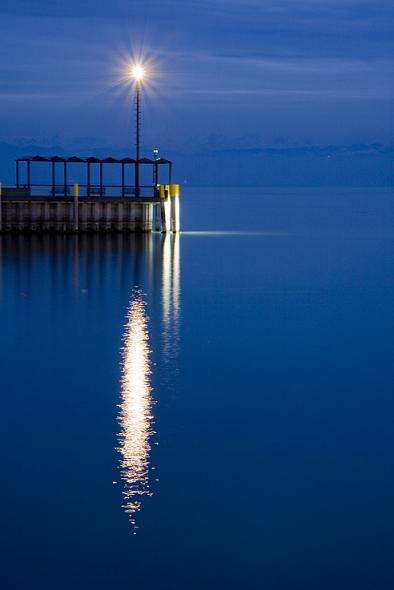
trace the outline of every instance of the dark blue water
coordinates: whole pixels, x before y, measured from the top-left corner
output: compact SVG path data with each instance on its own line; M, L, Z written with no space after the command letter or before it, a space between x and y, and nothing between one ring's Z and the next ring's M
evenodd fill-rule
M3 236L0 241L1 403L1 589L131 588L136 589L390 589L394 587L394 339L394 196L386 191L339 190L185 189L183 195L183 226L187 231L179 236Z

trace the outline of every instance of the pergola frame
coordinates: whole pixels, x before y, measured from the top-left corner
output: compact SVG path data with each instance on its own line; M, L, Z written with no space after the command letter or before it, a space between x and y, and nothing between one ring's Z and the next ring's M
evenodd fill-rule
M70 156L72 157L50 156L43 156L37 155L17 158L15 162L16 166L16 188L24 187L31 190L31 164L39 162L47 163L51 163L51 193L54 197L56 190L56 170L56 164L63 164L63 183L59 186L64 186L64 195L67 195L68 184L67 173L67 165L70 163L78 163L86 165L87 189L87 197L91 196L91 164L99 164L99 195L103 197L103 164L120 164L121 166L121 196L125 197L125 168L128 164L137 167L140 165L151 165L153 170L153 181L152 186L156 187L158 176L158 167L164 165L168 165L168 183L171 184L172 180L172 161L162 158L154 159L142 158L138 160L127 157L120 159L109 157L103 158ZM26 163L26 183L20 183L20 167L21 163ZM135 191L134 195L139 195L139 187L134 186Z

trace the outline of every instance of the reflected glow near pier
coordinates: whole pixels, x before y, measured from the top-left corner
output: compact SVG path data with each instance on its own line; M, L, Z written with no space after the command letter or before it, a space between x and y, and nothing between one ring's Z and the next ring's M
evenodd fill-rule
M122 457L121 462L121 476L124 486L123 490L124 502L123 507L129 516L131 523L135 526L135 513L141 508L141 496L150 495L149 486L149 460L151 447L150 440L153 433L152 426L152 402L150 378L150 355L147 319L145 311L145 305L140 292L136 292L131 303L128 314L124 341L122 375L122 385L120 411L118 418L121 428L119 436L119 451Z
M164 357L167 361L178 353L179 340L180 296L180 238L178 233L164 236L162 247L162 307L163 329L163 351Z

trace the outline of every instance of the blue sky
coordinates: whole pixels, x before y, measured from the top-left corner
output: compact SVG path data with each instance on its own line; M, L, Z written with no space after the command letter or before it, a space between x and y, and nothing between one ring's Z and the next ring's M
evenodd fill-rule
M310 145L393 143L393 60L394 4L387 0L245 0L241 1L227 0L147 0L143 2L116 0L102 4L89 0L61 2L57 0L2 0L0 6L0 141L15 145L61 146L68 151L84 150L99 145L108 151L132 149L132 104L129 86L121 79L125 65L132 54L142 53L149 62L152 74L144 99L143 138L147 150L155 144L172 152L195 154L228 149L245 150L273 147L281 148Z

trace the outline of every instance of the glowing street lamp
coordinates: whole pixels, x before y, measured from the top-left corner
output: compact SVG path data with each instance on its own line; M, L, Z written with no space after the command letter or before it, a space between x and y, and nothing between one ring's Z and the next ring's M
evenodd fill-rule
M134 80L136 95L136 153L135 176L135 194L138 199L140 194L139 177L139 170L140 148L140 102L141 84L143 79L145 75L145 68L139 64L135 64L132 68L131 74Z
M141 81L143 78L145 74L145 70L144 67L138 64L137 64L133 66L132 71L132 75L135 81Z

